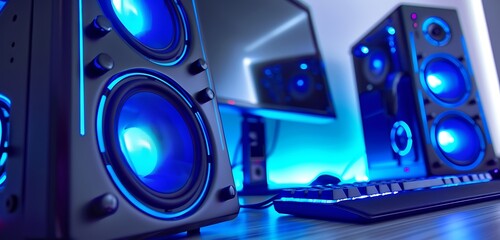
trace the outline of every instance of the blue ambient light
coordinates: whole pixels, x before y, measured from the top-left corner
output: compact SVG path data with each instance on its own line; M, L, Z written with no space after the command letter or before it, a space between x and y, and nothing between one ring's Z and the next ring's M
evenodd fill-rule
M174 10L167 6L164 0L150 0L146 1L138 0L112 0L112 7L118 19L129 32L142 44L152 49L166 49L175 41L177 32L176 27L176 16Z
M470 80L462 64L453 58L447 57L436 57L424 64L425 66L423 73L424 80L428 90L437 99L447 104L453 104L458 105L470 95Z
M150 92L138 92L127 99L117 113L118 120L117 133L119 141L119 145L125 161L137 178L154 191L162 193L174 193L183 187L190 178L195 160L192 134L186 121L174 105L161 96Z
M308 65L306 63L302 63L301 65L300 63L300 68L303 70L307 70L308 69Z
M436 119L436 123L433 128L434 141L442 155L449 161L454 164L460 166L469 166L477 162L480 162L484 156L485 144L484 138L480 129L471 118L461 113L453 113L451 114L446 114Z

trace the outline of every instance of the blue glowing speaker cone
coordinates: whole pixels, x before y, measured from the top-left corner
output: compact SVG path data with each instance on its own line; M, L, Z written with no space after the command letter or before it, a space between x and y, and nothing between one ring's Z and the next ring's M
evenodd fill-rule
M429 61L426 65L423 74L424 80L428 90L436 99L446 104L459 105L469 96L470 92L471 84L467 74L461 63L452 58L442 57L438 57Z
M480 129L474 122L473 120L466 116L461 114L448 114L447 116L440 118L434 128L434 133L435 142L439 150L446 159L453 164L460 166L468 166L477 162L480 161L484 153L485 145L484 138Z
M142 0L112 0L112 5L114 12L121 23L136 39L144 45L153 49L164 49L170 46L175 39L176 31L179 31L176 28L175 12L167 6L165 0L150 0L146 1Z
M387 55L383 50L379 49L372 49L366 57L365 56L363 70L365 76L370 83L375 84L380 84L384 82L389 72L390 64L389 59Z
M118 112L118 123L116 132L118 136L120 148L124 156L124 160L138 179L148 187L157 192L164 193L172 193L177 191L183 187L191 177L194 161L194 150L192 135L186 121L174 105L161 96L154 93L146 92L140 92L133 95L126 100Z

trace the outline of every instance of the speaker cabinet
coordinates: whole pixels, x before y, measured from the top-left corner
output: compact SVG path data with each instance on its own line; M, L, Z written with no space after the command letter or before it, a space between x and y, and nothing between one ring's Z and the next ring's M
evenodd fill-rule
M370 173L375 173L375 178L395 178L421 176L425 174L434 175L457 174L467 172L479 172L498 167L498 162L495 158L474 77L456 10L410 6L400 6L378 24L358 42L352 48L353 59L354 63Z
M36 238L63 238L102 239L150 236L184 231L197 232L200 227L234 218L239 208L217 105L207 67L202 41L198 26L195 2L190 0L115 1L109 0L60 0L49 1L5 0L0 14L0 118L0 239Z

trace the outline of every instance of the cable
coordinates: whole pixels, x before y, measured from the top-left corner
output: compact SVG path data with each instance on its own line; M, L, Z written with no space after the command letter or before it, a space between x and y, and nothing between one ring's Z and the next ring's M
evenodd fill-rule
M256 209L264 209L269 207L273 205L274 201L275 200L280 198L280 196L278 193L270 198L261 202L253 204L248 204L240 205L241 208Z

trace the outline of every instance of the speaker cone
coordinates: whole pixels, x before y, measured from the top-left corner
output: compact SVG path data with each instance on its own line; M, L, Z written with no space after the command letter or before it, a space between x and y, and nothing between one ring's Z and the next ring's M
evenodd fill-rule
M423 24L422 26L422 30L427 41L433 45L436 46L443 46L447 44L450 40L451 38L451 33L449 25L442 19L438 17L431 17L427 19L426 19Z
M142 210L155 216L165 218L180 217L194 209L204 196L208 184L212 159L208 132L202 116L191 97L170 79L155 73L135 72L120 75L114 78L107 87L101 98L98 110L97 126L99 147L104 157L106 166L117 186L130 201Z
M444 112L436 118L432 127L431 137L433 142L433 144L440 156L449 162L454 168L472 168L479 164L483 158L485 149L485 142L483 134L481 130L470 117L460 112Z
M7 155L8 155L7 151L9 144L10 119L10 110L11 104L10 100L6 97L0 94L0 189L4 187L7 176L6 167Z
M181 61L187 50L188 34L188 23L183 8L178 1L168 0L100 0L102 6L115 27L122 36L135 48L140 52L157 63L163 65L174 65Z
M465 69L461 63L450 55L436 55L430 57L424 62L422 71L423 85L433 98L447 107L456 106L460 105L469 97L471 89L471 82Z
M412 132L409 126L406 122L402 121L399 121L395 122L391 130L390 136L391 138L391 146L394 152L398 154L399 156L403 157L407 155L411 150L413 146L413 139Z
M370 51L364 60L363 67L363 71L368 81L372 84L379 84L383 83L386 79L387 75L389 71L390 64L389 59L386 53L379 49L375 49Z

